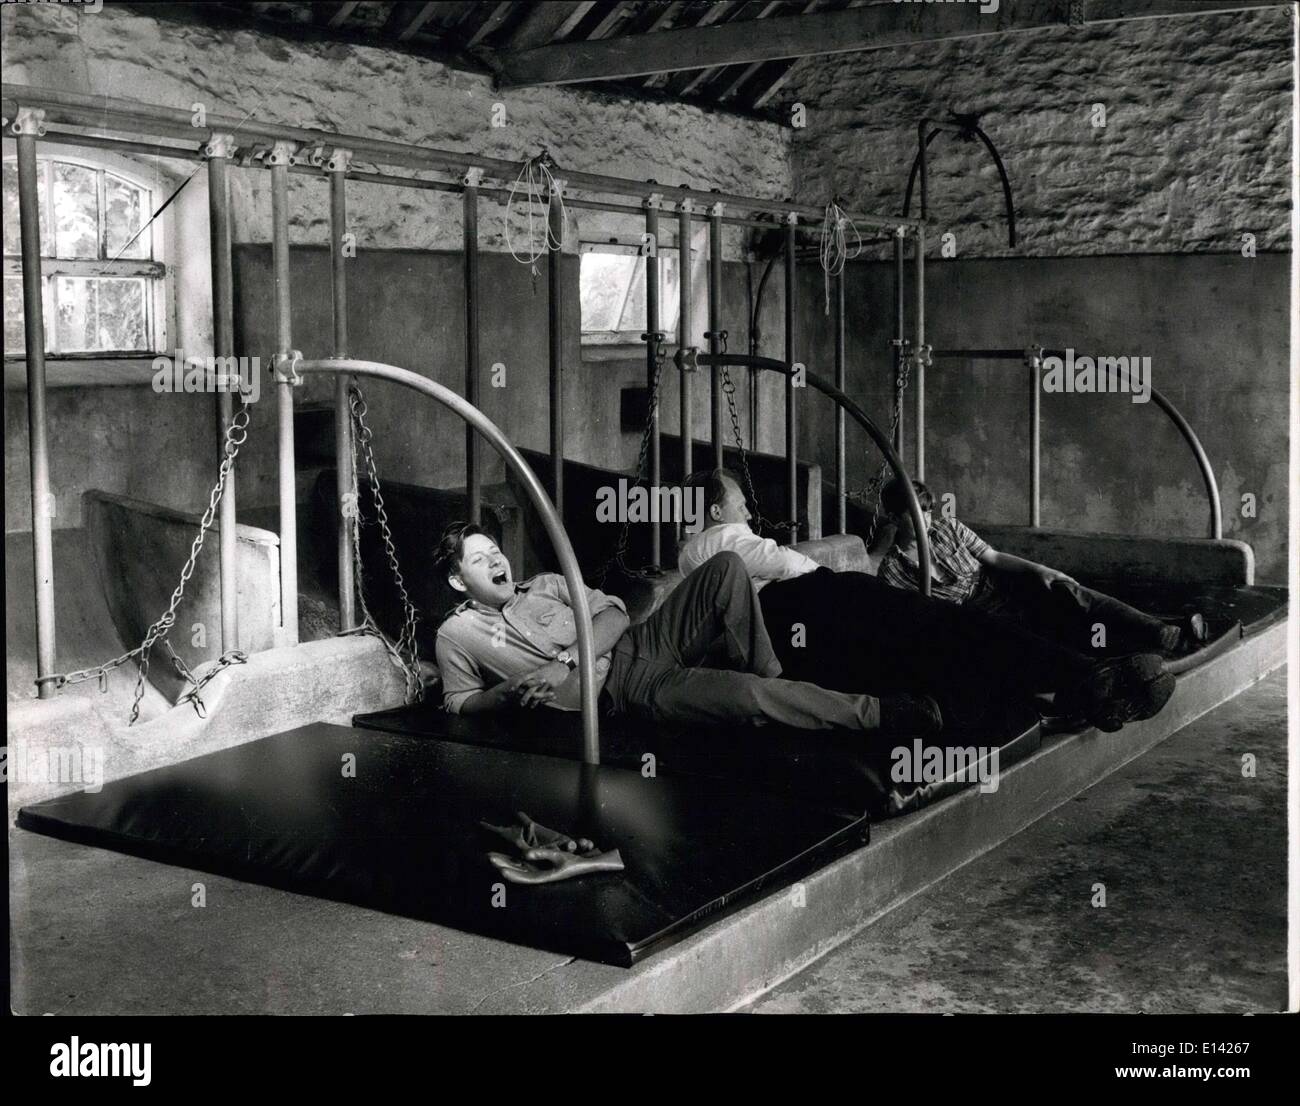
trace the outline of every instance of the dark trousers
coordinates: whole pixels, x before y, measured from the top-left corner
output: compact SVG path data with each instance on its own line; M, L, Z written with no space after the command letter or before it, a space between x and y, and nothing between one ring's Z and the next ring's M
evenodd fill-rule
M829 690L813 683L775 678L782 670L765 628L753 586L739 556L725 552L715 556L688 575L650 619L628 630L615 647L605 688L614 710L672 723L774 722L803 729L876 729L879 725L879 703L868 694ZM703 667L706 659L725 663L727 668Z
M963 606L1015 622L1031 633L1058 640L1071 647L1092 653L1156 652L1175 648L1179 639L1179 628L1147 614L1113 597L1074 582L1056 581L1046 588L1035 578L985 571L974 594ZM1104 639L1096 632L1099 625L1104 631Z
M947 720L976 721L1000 702L1075 688L1087 677L1095 658L1030 633L1014 623L959 605L893 587L863 572L833 572L824 568L798 578L766 584L759 596L768 633L785 673L792 678L813 678L824 687L879 695L899 692L932 694L939 702Z

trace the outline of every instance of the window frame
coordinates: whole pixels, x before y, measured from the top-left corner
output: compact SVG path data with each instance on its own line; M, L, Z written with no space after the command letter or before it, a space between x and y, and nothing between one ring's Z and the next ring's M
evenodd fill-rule
M171 208L161 217L154 219L144 232L149 244L148 258L62 258L41 253L42 301L47 343L44 353L47 362L120 361L152 360L168 350L172 319L174 270L167 262ZM62 351L47 344L58 334L51 322L57 313L57 277L146 278L145 302L147 349ZM172 175L162 168L155 168L155 180L150 180L141 166L95 149L70 145L39 152L37 160L47 165L43 216L51 235L51 248L56 249L54 211L53 164L62 162L95 171L98 218L97 249L107 255L106 175L111 175L148 194L147 218L155 211L159 192L167 188ZM21 253L3 255L3 277L22 279ZM5 365L25 362L26 350L4 350ZM5 141L2 161L16 164L16 147Z
M584 360L624 360L637 355L644 356L645 342L641 337L645 326L627 330L603 331L584 329L580 318L579 323L580 341ZM643 244L641 238L613 237L601 239L582 240L579 244L580 266L581 256L594 253L636 255L644 265ZM623 305L619 312L620 319L636 281L636 270L625 288ZM669 254L680 255L679 244L666 245L661 242L657 248L660 255ZM677 316L674 315L671 339L674 346ZM694 262L695 248L688 251Z

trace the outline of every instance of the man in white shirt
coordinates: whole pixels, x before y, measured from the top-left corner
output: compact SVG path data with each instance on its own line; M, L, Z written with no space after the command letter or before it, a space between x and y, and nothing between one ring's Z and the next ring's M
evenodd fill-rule
M739 555L757 590L765 624L784 674L793 679L813 679L823 687L878 695L900 693L935 697L948 722L979 722L1001 703L1045 693L1054 695L1054 713L1079 717L1111 733L1126 722L1154 716L1171 696L1173 681L1155 653L1105 660L1079 653L997 617L892 587L863 572L831 572L803 554L752 533L751 516L738 480L729 470L717 469L691 476L687 485L704 488L705 528L685 541L678 554L679 570L688 573L721 551Z

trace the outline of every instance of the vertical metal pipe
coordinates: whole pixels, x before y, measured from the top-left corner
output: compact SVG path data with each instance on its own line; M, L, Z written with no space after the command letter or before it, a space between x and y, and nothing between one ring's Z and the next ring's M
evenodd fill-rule
M229 214L228 159L233 155L232 139L227 135L213 135L206 148L209 197L209 218L214 336L214 353L219 359L233 358L233 287ZM232 468L228 475L219 510L219 566L221 645L222 651L238 649L236 473ZM223 389L218 395L218 464L224 457L225 435L234 418L234 393Z
M793 373L785 379L787 485L789 512L789 540L791 544L798 542L798 476L797 453L797 411L795 383ZM795 362L796 257L796 217L792 214L787 217L785 232L785 362L792 366Z
M661 450L658 400L654 390L658 373L658 342L655 336L660 331L659 204L658 197L651 197L645 202L647 243L646 266L647 389L649 408L647 415L649 426L649 482L652 489L657 489L661 481ZM650 563L657 568L661 562L661 535L659 522L652 522Z
M722 349L720 334L721 328L722 262L722 226L723 204L717 203L712 206L709 228L710 264L708 291L708 314L710 334L709 344L710 354L718 355ZM711 367L711 430L714 460L714 466L720 468L724 466L724 452L722 368L715 365Z
M927 138L928 120L922 119L918 124L918 154L920 169L920 219L923 223L928 217L928 167Z
M692 322L691 313L692 301L691 260L692 201L684 199L678 204L679 292L678 345L681 351L690 347L692 339ZM691 371L684 366L679 376L680 384L680 425L682 456L682 475L683 481L692 472ZM679 540L682 535L682 525L679 519L674 529Z
M548 231L550 246L547 257L548 291L550 442L552 498L559 517L564 518L563 484L564 421L563 416L563 321L562 250L559 245L563 235L559 182L555 182L558 190L551 195L548 208Z
M52 540L53 499L51 495L46 414L46 383L39 211L40 201L36 154L36 132L41 128L38 114L20 109L15 122L18 172L31 494L33 559L35 588L38 698L51 699L57 690L50 678L55 670L55 615Z
M916 316L914 325L915 333L915 354L913 384L915 396L915 478L920 481L925 480L925 377L926 361L925 338L925 228L918 225L915 236L915 246Z
M336 487L339 509L337 556L340 631L348 631L356 626L354 566L350 513L356 506L347 507L354 483L352 429L349 394L350 376L340 374L335 381L335 421ZM347 232L346 199L346 175L350 161L349 151L335 150L328 165L330 186L331 270L333 301L333 356L340 359L349 357L345 239Z
M469 404L480 406L479 358L480 354L478 222L478 201L481 170L472 169L465 175L463 197L463 243L465 290L465 394ZM482 476L481 440L472 425L467 424L465 430L466 476L469 518L472 523L481 522Z
M278 440L279 454L278 463L280 538L281 616L286 645L298 642L297 541L293 384L286 382L277 383ZM292 345L288 216L288 178L291 144L277 143L270 158L272 189L273 256L275 283L278 353L287 361Z
M904 420L901 407L902 399L902 376L905 353L905 286L903 232L901 228L894 235L894 262L895 336L893 341L894 351L894 409L897 416L894 428L893 447L901 457L904 444Z
M1037 528L1041 525L1041 382L1039 373L1042 358L1038 352L1030 353L1029 362L1031 370L1031 430L1030 453L1030 525Z
M837 527L840 534L847 533L847 476L845 422L844 409L837 404L835 418L835 443L837 502ZM846 332L845 299L846 272L842 269L836 280L835 349L835 385L842 391L847 391L846 370Z

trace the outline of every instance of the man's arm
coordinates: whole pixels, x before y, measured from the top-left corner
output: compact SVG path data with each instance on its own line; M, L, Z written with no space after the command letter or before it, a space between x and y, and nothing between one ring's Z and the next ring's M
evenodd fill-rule
M1044 586L1050 586L1052 582L1058 579L1073 583L1072 577L1060 571L1025 558L995 550L989 545L978 556L980 563L993 569L1011 573L1018 573L1037 576Z
M438 668L441 675L445 709L452 713L471 714L502 709L518 696L522 676L502 681L488 688L483 673L466 642L459 640L454 625L445 624L437 635L436 654Z
M559 661L550 661L525 677L529 684L522 692L520 702L522 706L534 706L554 699L557 691L571 675L575 679L580 678L576 669L571 672L567 665ZM613 649L628 627L630 619L619 606L610 605L594 616L592 620L594 657L598 658ZM576 639L565 648L576 649Z
M818 563L799 551L781 546L771 538L765 539L752 533L739 535L729 548L741 557L749 574L754 580L773 581L789 579L813 572L819 567Z

